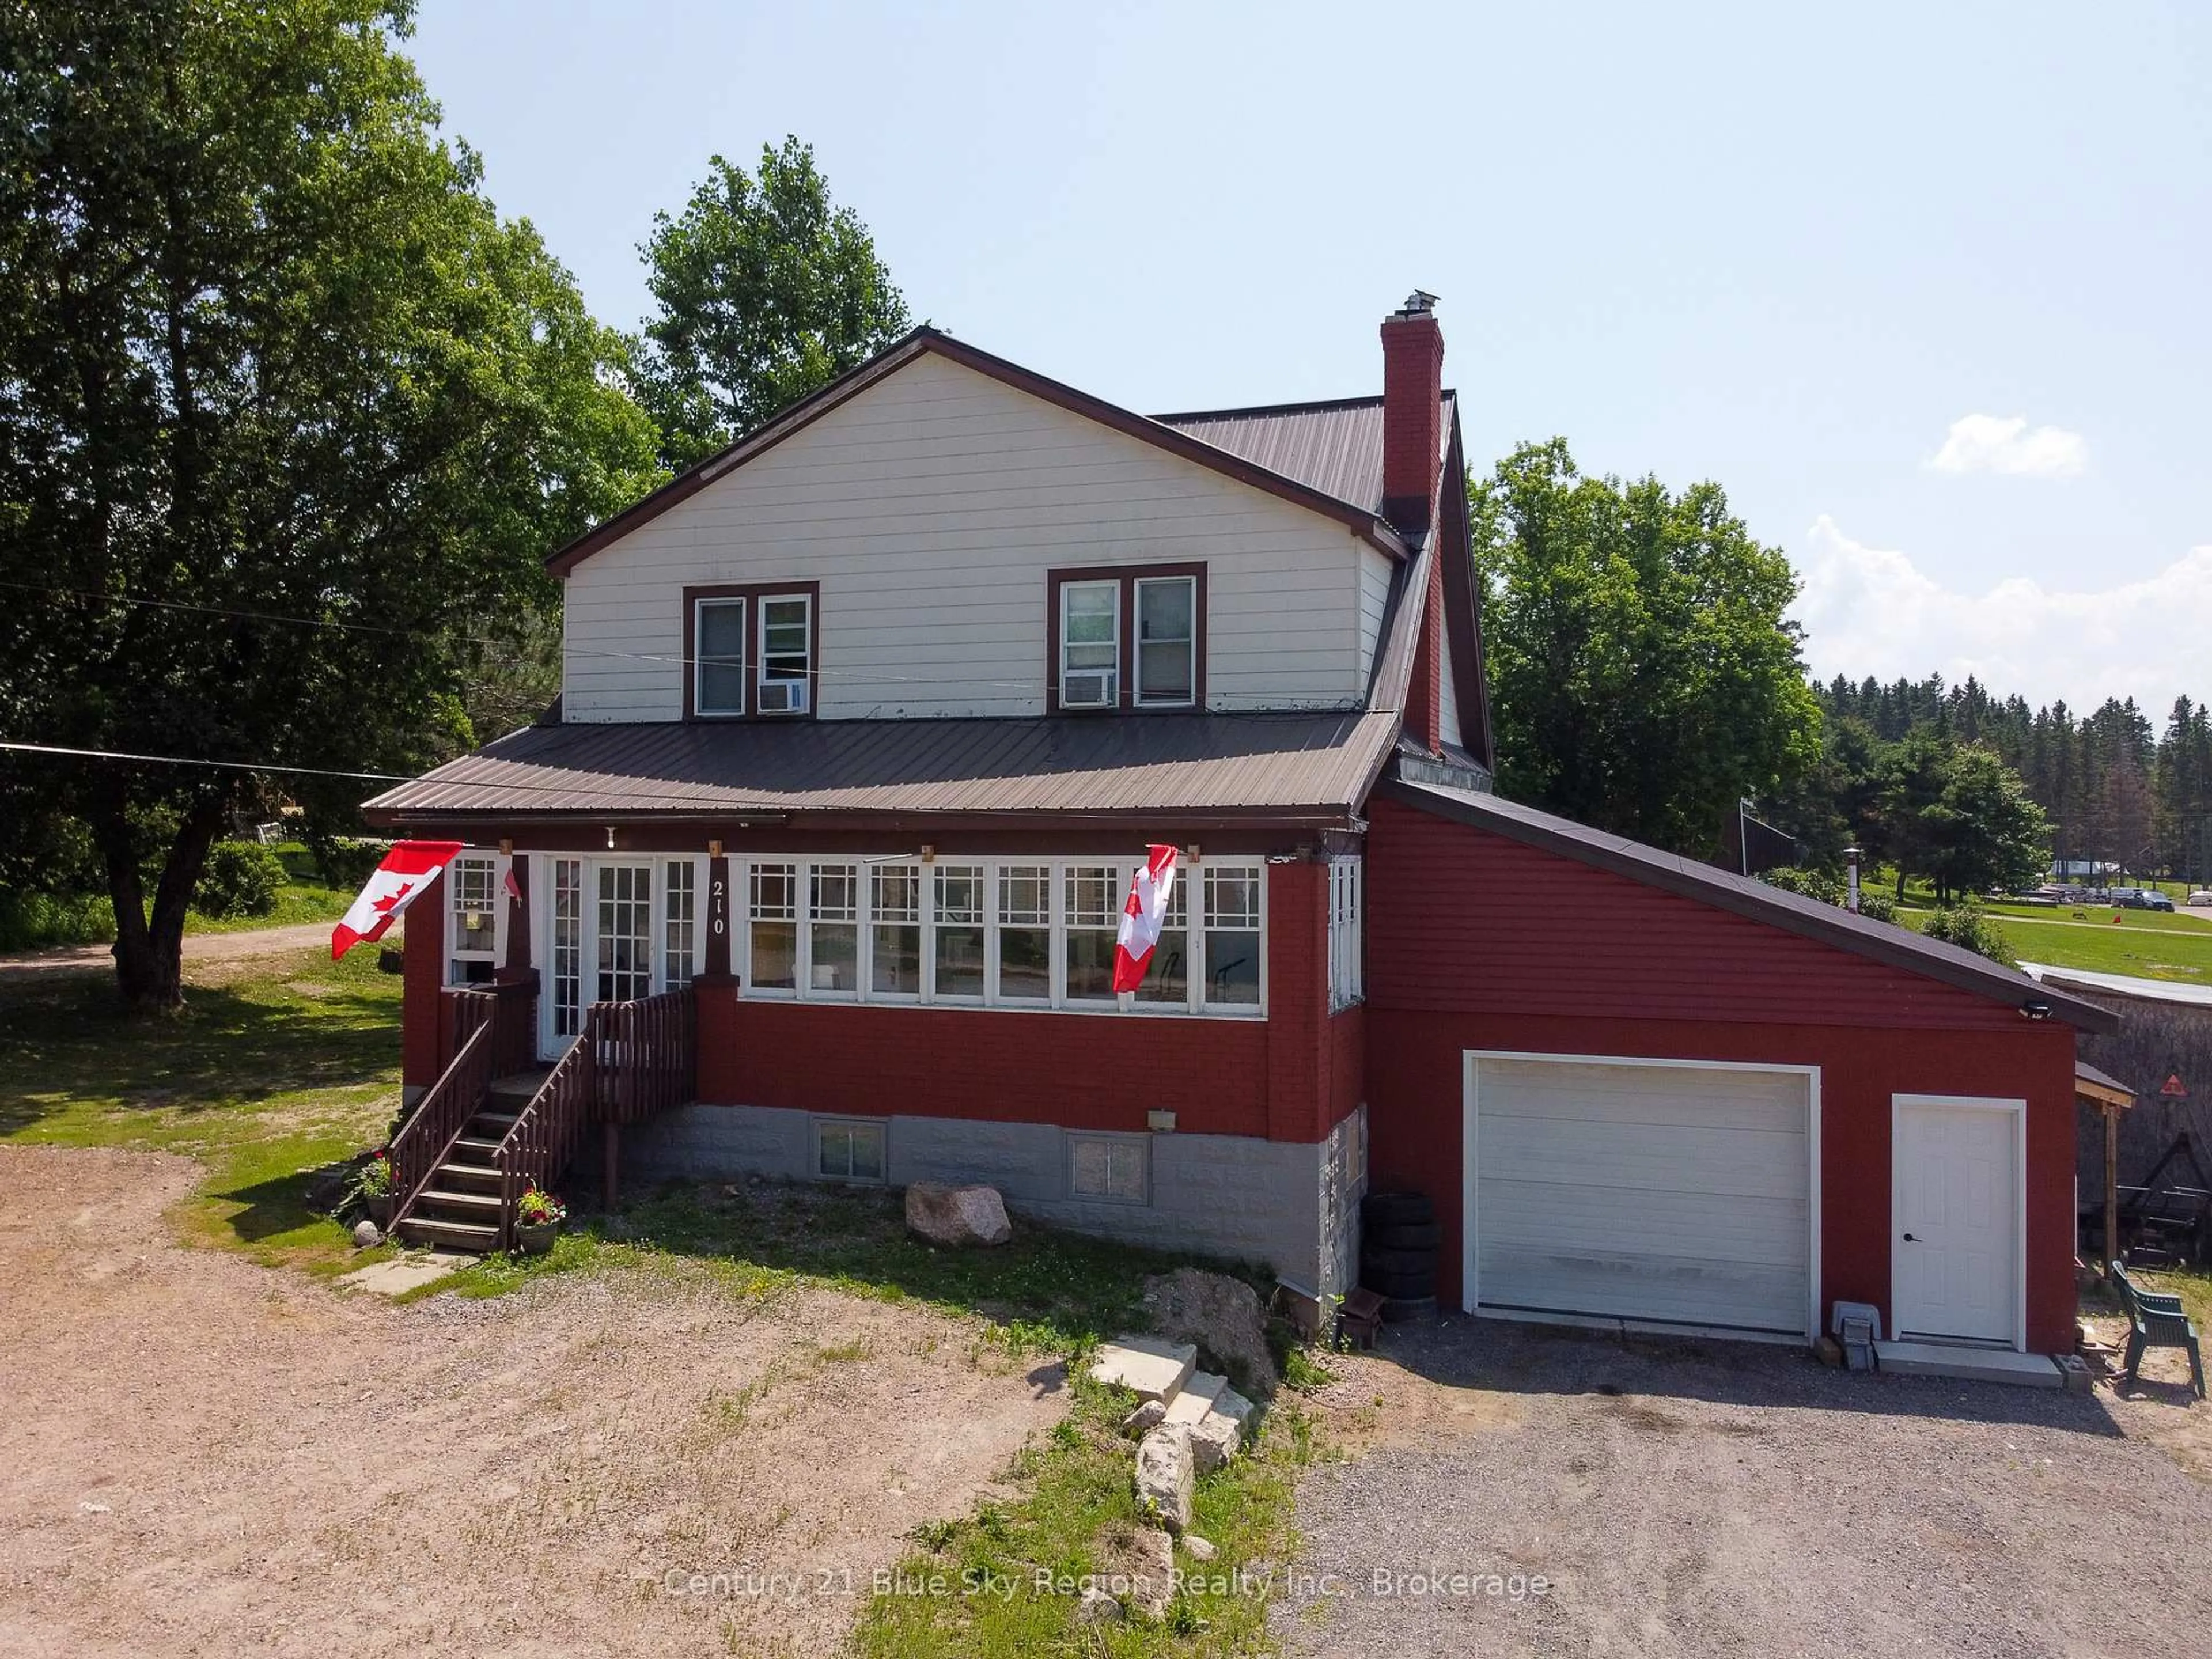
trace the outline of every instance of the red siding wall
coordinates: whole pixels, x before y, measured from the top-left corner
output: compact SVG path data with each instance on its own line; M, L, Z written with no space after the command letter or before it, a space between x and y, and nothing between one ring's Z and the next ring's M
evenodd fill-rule
M2073 1340L2073 1030L2057 1023L2035 1024L1991 1001L1392 802L1377 800L1371 813L1367 862L1369 982L1366 1048L1374 1182L1429 1192L1445 1223L1442 1296L1458 1305L1464 1051L1472 1048L1813 1065L1820 1067L1822 1305L1846 1297L1889 1308L1890 1098L1896 1092L2013 1097L2027 1100L2027 1344L2035 1352L2064 1351Z
M440 1029L440 1021L447 1016L442 994L443 957L444 878L441 874L402 916L404 959L402 1036L402 1083L411 1088L427 1088L437 1077L446 1036Z
M1070 1127L1143 1130L1148 1109L1176 1111L1178 1130L1317 1142L1363 1098L1362 1028L1357 1011L1332 1018L1327 1012L1327 873L1324 866L1295 861L1268 866L1267 1019L1158 1018L911 1006L859 1006L743 1000L727 986L700 988L698 1087L702 1100L868 1115L898 1113L1060 1124ZM445 1034L440 889L433 889L416 906L426 921L406 952L402 1075L410 1086L434 1082Z

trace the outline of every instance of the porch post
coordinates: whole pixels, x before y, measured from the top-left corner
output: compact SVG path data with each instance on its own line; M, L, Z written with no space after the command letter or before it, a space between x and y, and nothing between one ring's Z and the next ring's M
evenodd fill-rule
M2109 1101L2102 1103L2105 1137L2105 1257L2107 1273L2119 1259L2117 1183L2118 1124L2119 1108Z
M527 857L510 855L507 865L514 886L506 896L507 931L506 958L497 976L502 979L520 978L532 967L529 921L530 908L528 904L530 871Z

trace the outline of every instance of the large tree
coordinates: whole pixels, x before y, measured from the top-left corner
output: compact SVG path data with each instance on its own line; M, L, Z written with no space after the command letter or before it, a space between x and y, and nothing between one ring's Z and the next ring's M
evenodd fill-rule
M646 324L635 368L640 395L660 427L664 459L673 468L689 466L875 353L910 327L907 304L876 253L870 231L851 209L835 206L809 147L789 137L780 149L765 145L753 176L717 155L681 215L657 214L653 235L642 246L659 313Z
M1713 483L1672 493L1654 477L1631 483L1583 476L1562 439L1522 447L1470 489L1478 556L1486 586L1485 623L1502 793L1597 826L1699 856L1713 849L1724 816L1741 797L1766 794L1790 783L1819 759L1820 717L1800 659L1798 629L1783 617L1796 583L1784 555L1755 542Z
M0 735L110 752L404 773L465 741L453 640L490 635L551 598L538 566L544 550L635 495L655 472L652 426L614 381L621 343L593 320L527 223L501 222L480 191L476 158L436 135L437 110L393 40L408 31L410 0L35 0L8 8L0 38ZM300 778L173 766L41 760L16 763L41 799L88 825L115 908L119 986L135 1006L175 1006L184 915L208 848L234 809Z

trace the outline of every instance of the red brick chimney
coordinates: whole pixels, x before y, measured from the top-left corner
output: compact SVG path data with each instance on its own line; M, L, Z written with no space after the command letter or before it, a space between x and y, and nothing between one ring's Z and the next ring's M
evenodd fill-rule
M1443 342L1433 310L1436 296L1416 289L1401 309L1385 319L1380 328L1384 356L1383 434L1383 515L1402 532L1417 536L1428 529L1439 471L1443 433L1440 404Z

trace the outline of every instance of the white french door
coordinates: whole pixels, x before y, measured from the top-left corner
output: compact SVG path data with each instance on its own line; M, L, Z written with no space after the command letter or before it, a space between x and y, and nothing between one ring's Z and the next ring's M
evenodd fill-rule
M697 898L702 884L701 860L689 856L649 860L539 854L538 866L544 885L539 1041L541 1059L556 1060L580 1035L585 1012L592 1002L635 1000L690 981L699 968Z

